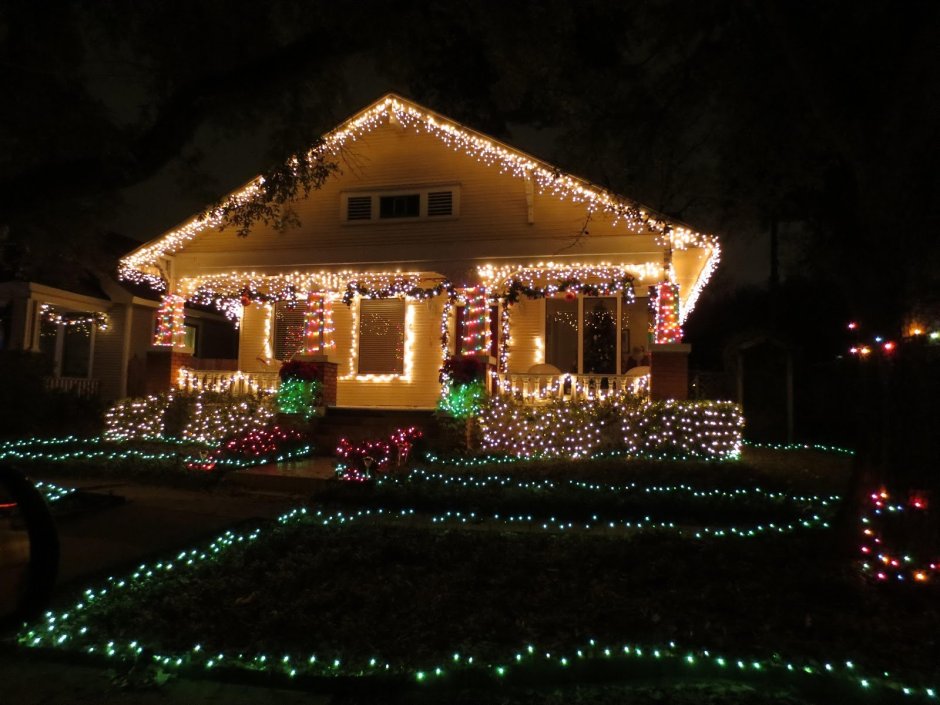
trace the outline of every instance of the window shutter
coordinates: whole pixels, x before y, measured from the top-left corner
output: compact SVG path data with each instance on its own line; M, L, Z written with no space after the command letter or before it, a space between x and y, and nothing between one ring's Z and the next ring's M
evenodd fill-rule
M453 214L453 191L438 191L436 192L428 192L427 197L427 214L429 217L438 216L448 216Z
M372 214L372 198L369 194L365 196L349 196L347 199L347 220L351 221L356 220L371 220Z
M306 306L304 302L296 302L293 308L288 305L292 302L284 301L278 301L275 305L275 311L273 331L273 352L275 359L284 361L290 359L301 350L303 343L305 312Z
M405 300L397 298L389 299L360 299L358 373L363 374L404 374L405 310Z

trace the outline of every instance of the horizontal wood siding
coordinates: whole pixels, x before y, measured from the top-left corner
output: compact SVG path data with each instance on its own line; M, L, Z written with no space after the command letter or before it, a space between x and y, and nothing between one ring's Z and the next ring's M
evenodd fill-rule
M106 331L96 330L95 335L92 368L92 377L100 380L99 395L101 399L108 401L116 399L121 395L122 358L123 354L125 319L125 309L123 305L115 305L108 311L109 317L109 326Z
M478 264L512 261L529 263L541 260L633 262L662 261L662 250L651 235L630 233L623 223L612 225L606 215L597 214L588 221L585 206L537 192L534 197L534 223L528 223L525 181L449 148L433 136L394 126L384 126L355 142L341 172L294 206L302 225L280 233L260 223L253 227L248 237L240 238L231 230L206 230L176 255L174 268L178 277L209 270L241 269L272 272L323 268L361 270L407 269L438 271L446 265L448 276L473 281ZM437 184L457 184L460 189L459 216L452 218L346 223L342 212L343 194L384 189L425 188ZM557 255L573 243L575 248ZM677 253L677 269L683 256ZM580 237L585 228L590 236Z
M279 364L271 359L267 365L261 360L266 359L267 350L265 343L265 324L268 313L266 306L259 304L253 304L245 307L240 326L238 362L239 370L247 372L277 372Z

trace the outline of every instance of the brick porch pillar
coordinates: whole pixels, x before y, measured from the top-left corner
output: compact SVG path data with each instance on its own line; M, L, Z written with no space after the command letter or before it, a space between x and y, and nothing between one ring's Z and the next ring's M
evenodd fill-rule
M651 349L651 400L662 400L671 399L684 400L688 398L688 357L692 345L680 343L667 343L665 344L652 344Z
M146 356L145 391L148 395L163 392L175 387L179 369L185 366L191 366L193 357L191 353L166 348L148 351Z
M337 403L337 373L338 367L337 363L329 362L322 362L323 375L322 398L323 405L327 407L335 407Z

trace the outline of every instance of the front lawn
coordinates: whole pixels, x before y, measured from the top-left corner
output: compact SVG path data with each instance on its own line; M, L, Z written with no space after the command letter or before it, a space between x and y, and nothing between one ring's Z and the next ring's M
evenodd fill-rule
M276 523L224 535L209 546L188 549L80 594L75 602L19 635L22 645L223 677L279 679L305 684L378 683L380 688L438 685L454 696L467 686L504 684L507 703L539 700L525 687L555 683L558 698L719 699L723 702L767 702L809 697L816 702L848 701L867 690L881 698L909 692L932 698L940 655L937 585L872 586L861 578L857 565L835 554L832 532L825 527L838 502L829 493L844 485L850 462L845 456L749 449L742 461L731 463L676 463L616 459L460 466L431 465L407 475L388 476L370 485L336 481L317 496L318 505L297 509ZM625 679L629 687L577 689L575 685Z

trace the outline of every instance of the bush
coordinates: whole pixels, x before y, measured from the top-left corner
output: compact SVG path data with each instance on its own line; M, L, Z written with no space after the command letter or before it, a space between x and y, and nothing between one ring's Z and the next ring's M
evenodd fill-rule
M743 422L739 407L732 402L689 401L640 402L628 399L568 401L554 400L544 405L528 406L511 399L497 397L490 400L481 415L482 446L485 451L529 458L581 458L603 450L621 450L630 456L702 459L728 459L736 457L740 447Z

